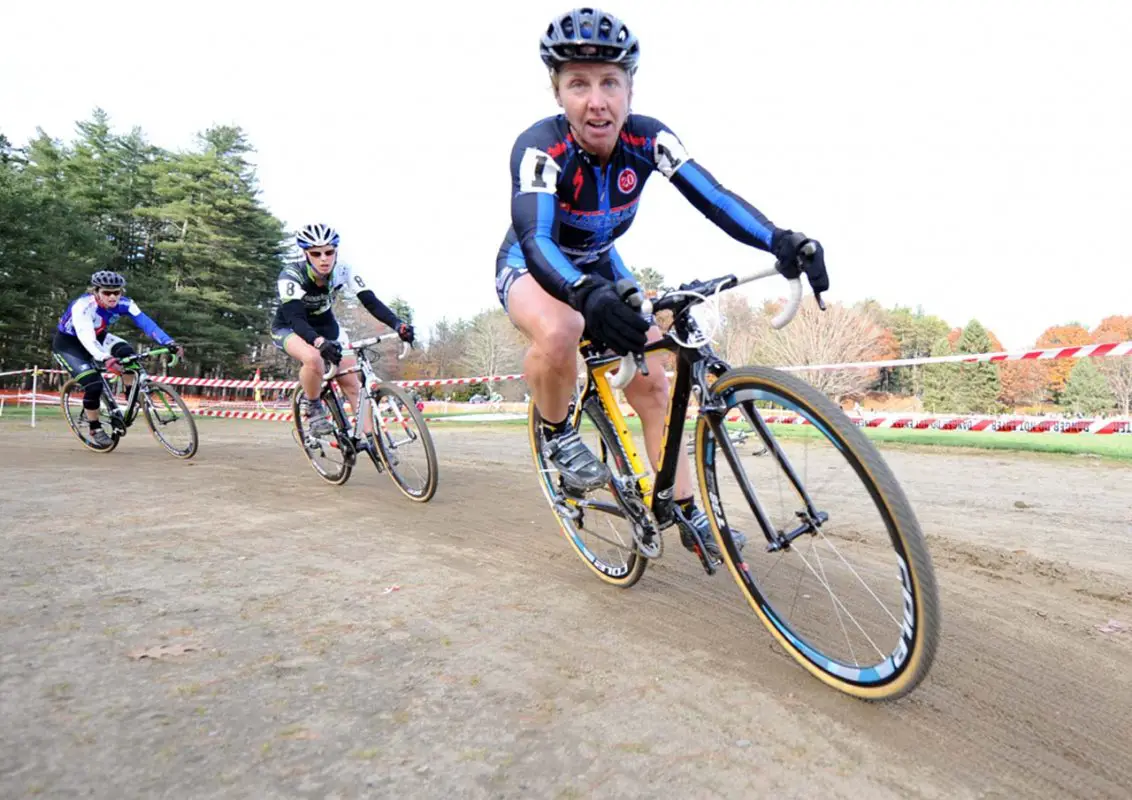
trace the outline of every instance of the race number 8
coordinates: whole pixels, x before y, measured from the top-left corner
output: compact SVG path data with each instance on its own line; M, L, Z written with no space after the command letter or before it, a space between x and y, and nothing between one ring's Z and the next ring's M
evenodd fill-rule
M299 284L292 280L282 279L278 281L278 288L280 296L284 301L295 298L300 298L304 295Z

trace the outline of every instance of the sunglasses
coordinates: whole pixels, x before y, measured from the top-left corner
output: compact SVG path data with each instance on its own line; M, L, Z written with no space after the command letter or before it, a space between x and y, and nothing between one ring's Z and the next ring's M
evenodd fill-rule
M118 297L122 295L122 290L119 289L115 290L103 289L99 289L99 294L106 297Z
M311 257L316 259L324 257L330 257L334 255L337 249L332 248L325 250L308 250L307 252Z

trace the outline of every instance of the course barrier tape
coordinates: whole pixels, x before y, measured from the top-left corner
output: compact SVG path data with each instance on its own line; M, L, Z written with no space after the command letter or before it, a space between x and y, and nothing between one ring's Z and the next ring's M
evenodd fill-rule
M848 418L853 424L862 428L951 431L1049 433L1106 435L1111 434L1132 434L1132 419L1041 417L1028 416L926 415L901 414L861 416L849 413ZM194 409L191 413L196 416L290 422L294 418L290 412L272 412L206 409ZM800 415L791 413L768 413L760 410L760 414L767 424L810 425L809 421ZM741 415L732 413L726 419L731 422L740 421ZM426 422L445 419L425 415ZM625 417L636 417L635 412L627 411ZM695 415L688 415L686 419L693 419Z
M1073 346L1012 352L1005 351L977 354L961 354L945 356L815 365L796 365L775 367L782 371L793 371L891 367L954 363L993 363L1092 357L1115 357L1132 355L1132 340L1128 342ZM291 389L298 385L297 381L265 381L222 379L182 378L169 376L161 379L173 385L190 385L219 388ZM409 388L419 388L436 386L465 385L524 380L525 374L431 379L418 379L393 381L396 385Z
M1132 418L1077 418L1010 415L995 416L977 415L874 414L864 415L847 413L849 420L858 427L878 429L996 432L1014 432L1106 435L1115 434L1132 435ZM190 409L193 416L266 421L291 422L294 416L288 411L252 411L206 408ZM800 415L792 413L770 413L760 410L760 415L769 424L810 425L809 421ZM58 396L37 393L34 398L39 404L59 404ZM25 402L34 399L29 392L5 398L17 402ZM740 415L733 413L726 418L732 423L741 419ZM431 417L425 414L426 421L440 420L444 417ZM625 417L637 416L633 410L626 410ZM695 419L695 414L687 414L686 419Z
M849 362L837 364L783 366L776 368L782 371L824 370L839 369L860 369L954 363L992 363L1091 357L1111 357L1132 355L1132 341L1074 346L1013 352L1000 352L976 354L959 354L947 356L923 357L865 362Z
M860 416L848 413L849 420L859 427L878 429L938 430L953 431L1050 433L1132 434L1132 419L1042 417L1020 416L1016 415L996 416L935 415L931 416L901 414ZM787 415L763 416L769 422L796 424L810 424L794 414L790 419Z
M929 430L1009 431L1106 434L1132 432L1129 421L1122 419L1100 419L1090 420L1048 417L947 415L935 416L889 414L864 417L849 415L854 424L862 427ZM1132 355L1132 341L1041 349L1014 352L1001 352L830 364L777 367L783 371L793 371L890 367L953 363L991 363L1127 356ZM254 389L257 395L256 405L263 406L260 390L291 390L300 384L294 380L261 380L257 369L256 379L200 378L176 376L164 376L155 379L170 385L220 389ZM481 384L523 380L524 374L392 381L396 385L408 388ZM202 408L193 410L194 415L231 418L291 421L290 412L250 411ZM38 399L34 384L34 379L43 374L66 374L61 370L33 368L0 373L0 377L29 374L33 376L33 426L35 404ZM788 422L783 415L775 421Z
M292 412L270 412L212 409L190 409L191 415L198 416L239 419L247 419L267 421L292 422L293 418Z
M196 386L206 388L237 389L281 390L293 389L300 384L296 380L253 380L198 378L170 376L164 376L156 379L162 382L176 386ZM435 386L466 385L521 380L526 376L522 374L508 375L389 381L398 386L408 388Z
M995 363L1019 361L1038 361L1090 357L1115 357L1132 355L1132 340L1127 342L1072 346L1011 352L1004 351L978 354L960 354L945 356L828 364L779 366L780 371L795 371L864 368L876 368L953 363ZM174 386L197 386L207 388L276 390L292 389L299 385L297 380L270 380L161 376L158 380ZM409 388L456 385L465 385L523 380L524 374L501 375L391 381L396 385ZM0 373L0 377L35 372L39 374L65 374L59 370L26 369Z

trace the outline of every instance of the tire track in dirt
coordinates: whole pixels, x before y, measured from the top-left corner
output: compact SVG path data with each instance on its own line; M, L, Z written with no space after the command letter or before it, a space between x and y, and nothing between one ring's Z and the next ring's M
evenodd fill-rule
M934 536L931 544L944 607L944 634L932 675L907 701L882 708L825 696L834 693L817 685L801 690L794 678L813 683L777 646L745 606L738 590L726 574L709 580L670 534L664 560L650 566L640 584L623 594L646 593L651 612L639 627L641 635L655 635L678 648L681 642L726 661L729 667L772 692L799 692L839 722L852 726L864 716L871 722L867 734L905 759L934 764L973 788L995 787L1007 795L1038 792L1066 796L1126 796L1132 785L1132 761L1128 757L1127 733L1132 705L1132 672L1126 668L1132 652L1128 639L1106 639L1095 630L1095 623L1129 611L1132 588L1120 577ZM518 480L515 491L548 517L548 527L557 530L536 487L524 493ZM571 580L570 570L589 575L573 555L574 564L553 558L553 573L561 580ZM989 458L970 454L967 469L981 460L1003 463L1000 454ZM619 592L594 580L596 590ZM971 479L970 492L978 492L978 475ZM531 485L535 476L519 468ZM570 552L566 541L559 537L561 549Z
M360 553L376 545L391 563L438 564L454 585L476 602L525 608L561 633L523 656L550 670L566 665L597 672L664 656L642 668L674 687L663 701L736 737L759 742L762 731L786 743L791 719L804 732L831 731L825 745L867 771L870 791L903 795L940 791L972 796L1126 797L1132 788L1132 764L1127 756L1132 637L1105 637L1095 626L1109 617L1129 617L1128 586L1122 574L1100 572L940 536L930 538L945 612L943 636L934 669L920 689L899 703L873 705L846 698L821 685L784 655L747 607L727 574L708 578L671 535L664 560L651 566L638 586L625 592L606 586L590 575L562 538L536 485L520 429L495 432L436 431L442 473L437 497L425 507L409 503L364 464L344 488L321 486L289 441L254 424L238 427L202 426L202 457L190 467L163 456L152 444L119 449L114 465L147 486L181 486L193 502L174 504L160 518L163 534L182 543L166 552L126 529L148 513L106 532L108 546L140 567L158 556L189 572L206 552L213 572L225 558L250 560L291 588L270 603L302 602L327 573L358 589L375 577ZM66 437L52 437L42 449L21 453L19 466L30 480L62 480L72 495L54 500L58 509L93 499L89 470L104 463L98 456L76 455ZM108 566L74 520L53 522L55 560L80 557L88 578ZM0 495L11 528L44 526L43 509L6 480ZM413 622L438 636L466 635L470 612L454 597L435 615ZM490 645L499 638L486 628L467 649L491 671L506 674L516 656L514 641L499 649ZM593 722L545 723L565 737L619 725L582 693L579 708L590 708ZM1003 457L965 456L968 491L979 492L980 471ZM615 777L596 775L586 784L598 794L626 789ZM785 748L778 766L804 774L819 767L809 756L791 762ZM640 713L658 698L642 675ZM202 524L196 508L217 512L216 524ZM328 526L324 510L334 504L343 518ZM340 597L318 594L329 615ZM30 536L17 533L11 542L28 549ZM296 562L310 572L302 582L293 577ZM1050 460L1051 485L1057 484L1057 460ZM759 716L784 712L790 716L776 722ZM1088 536L1088 520L1078 520L1079 535ZM208 603L206 587L191 602ZM659 779L684 780L675 770Z

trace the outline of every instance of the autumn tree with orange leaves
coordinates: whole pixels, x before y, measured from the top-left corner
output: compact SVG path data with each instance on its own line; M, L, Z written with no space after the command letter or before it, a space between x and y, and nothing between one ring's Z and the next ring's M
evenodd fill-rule
M1040 335L1036 343L1037 349L1044 349L1080 345L1087 345L1093 343L1092 338L1087 330L1079 324L1073 323L1066 325L1050 327ZM1046 388L1055 401L1059 401L1064 390L1075 359L1059 359L1045 362L1042 366L1045 376Z
M1117 357L1096 359L1098 369L1104 377L1112 393L1121 414L1126 416L1132 413L1132 356ZM1113 315L1104 319L1091 334L1094 343L1100 344L1114 342L1132 341L1132 316Z

